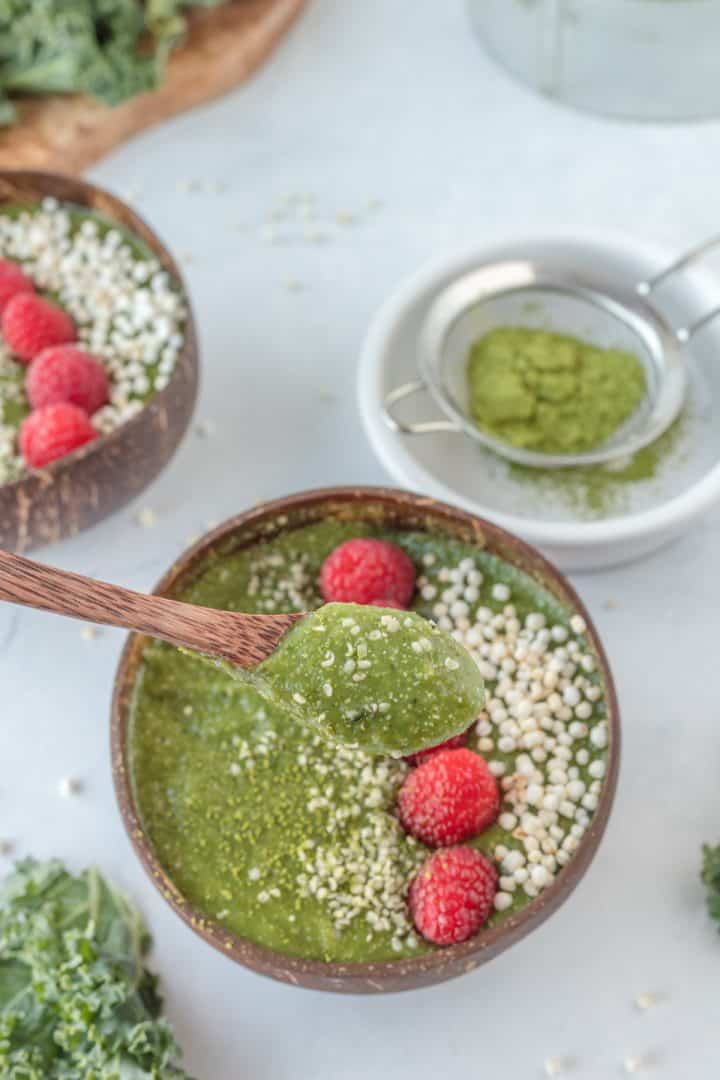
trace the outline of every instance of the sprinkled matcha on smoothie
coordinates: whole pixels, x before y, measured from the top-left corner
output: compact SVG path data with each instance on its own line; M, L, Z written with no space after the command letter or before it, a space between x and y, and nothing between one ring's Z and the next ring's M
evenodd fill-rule
M570 336L529 328L497 328L475 343L469 353L467 369L470 414L479 426L495 437L516 447L549 454L568 454L585 452L602 445L633 413L647 392L643 366L634 354L618 349L602 349Z
M407 754L439 743L466 730L484 705L483 679L468 652L448 634L416 613L355 604L330 603L298 622L280 643L277 649L256 671L279 700L292 702L294 712L313 717L322 731L334 740L376 753Z

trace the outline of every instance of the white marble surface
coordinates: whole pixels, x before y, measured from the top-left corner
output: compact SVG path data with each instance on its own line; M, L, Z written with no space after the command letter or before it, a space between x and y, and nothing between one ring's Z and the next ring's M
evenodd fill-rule
M515 86L486 60L472 37L460 2L317 0L280 52L252 84L225 99L146 134L92 171L92 178L122 193L137 189L137 204L177 252L194 255L187 269L201 330L205 371L198 417L217 426L212 438L189 436L177 458L140 503L83 536L43 553L48 561L142 588L150 587L192 534L261 498L322 484L384 480L361 431L354 403L355 364L361 336L374 309L400 277L440 249L520 227L558 224L626 229L680 247L716 228L720 124L677 128L617 126L557 109ZM209 949L178 921L146 881L122 829L111 789L108 748L108 703L122 635L108 631L88 642L76 624L8 608L1 609L0 837L14 840L17 852L61 856L77 867L95 860L138 898L156 934L155 963L164 976L169 1013L186 1048L187 1067L202 1080L344 1080L492 1076L518 1080L540 1076L547 1056L575 1055L577 1078L596 1080L621 1074L625 1054L655 1054L652 1074L671 1080L714 1080L720 1065L717 1030L720 940L705 916L697 878L700 843L720 836L717 662L720 513L714 513L686 539L644 563L575 580L597 618L616 671L625 724L624 761L616 810L600 854L579 890L560 913L524 943L471 976L431 990L381 999L348 999L286 988L247 973ZM281 198L294 192L313 194L334 235L328 244L271 243L258 227ZM176 183L189 178L228 183L224 193L179 191ZM68 801L57 796L57 783L66 774L84 780L84 794ZM633 1007L634 996L650 989L668 997L644 1016ZM157 525L144 530L133 519L143 505L157 511ZM362 216L357 225L335 226L334 215L345 210ZM385 205L368 215L364 207L374 197Z

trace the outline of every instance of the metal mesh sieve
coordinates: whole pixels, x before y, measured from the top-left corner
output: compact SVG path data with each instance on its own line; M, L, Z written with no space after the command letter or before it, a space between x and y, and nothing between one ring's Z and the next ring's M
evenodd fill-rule
M524 465L546 468L599 464L629 457L659 437L672 423L683 407L687 388L687 360L684 349L695 334L720 312L720 305L689 325L673 329L654 300L666 279L684 269L720 243L719 235L691 250L654 277L637 283L634 288L612 293L589 272L562 271L538 258L492 261L457 278L436 295L427 312L418 341L419 378L394 389L385 397L385 419L393 430L410 435L450 432L462 433L508 459ZM480 428L468 413L467 358L473 343L497 326L520 326L557 330L605 348L618 348L633 352L644 366L647 390L645 398L631 416L601 447L578 454L550 454L514 447ZM444 418L415 423L403 423L394 410L405 397L427 391L439 406Z

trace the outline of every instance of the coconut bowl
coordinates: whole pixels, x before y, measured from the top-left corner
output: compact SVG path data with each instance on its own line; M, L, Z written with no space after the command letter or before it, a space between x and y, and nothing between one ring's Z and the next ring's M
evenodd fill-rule
M137 674L148 639L135 633L128 639L117 671L112 709L112 770L121 814L132 845L148 875L172 908L199 936L238 964L291 985L344 993L381 993L429 986L473 970L522 939L555 912L571 894L588 869L605 831L616 789L620 751L620 722L614 683L599 636L580 599L564 577L533 548L502 529L472 515L431 499L394 489L349 487L306 492L264 504L221 524L185 552L159 582L155 593L168 596L191 582L200 563L210 554L226 554L328 517L446 535L492 552L527 573L557 598L586 619L587 635L604 687L609 735L607 769L599 804L576 853L543 893L497 926L480 932L470 940L419 957L372 963L330 963L293 957L238 937L194 907L183 896L157 858L138 812L131 780L128 733Z
M170 460L189 425L197 392L199 363L193 318L188 308L184 345L169 383L164 389L156 392L138 414L111 432L41 469L30 472L14 482L0 486L0 548L20 552L73 535L115 512L143 491ZM187 297L187 291L172 255L146 223L117 197L93 185L74 178L48 173L24 171L0 171L0 208L15 203L37 203L47 196L93 213L134 234L149 249Z

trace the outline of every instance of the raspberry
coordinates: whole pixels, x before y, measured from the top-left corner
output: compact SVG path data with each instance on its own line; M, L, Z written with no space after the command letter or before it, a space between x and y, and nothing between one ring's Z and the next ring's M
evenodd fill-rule
M32 413L23 421L20 431L20 449L27 464L32 468L39 468L95 439L98 435L85 412L74 405L67 403L49 404Z
M492 824L499 812L500 800L497 782L483 759L471 750L460 748L439 751L409 774L398 793L398 811L400 820L405 830L429 846L440 847L456 844L477 834Z
M8 302L2 314L2 332L8 346L19 359L26 362L30 361L44 349L54 345L69 343L75 340L75 327L72 319L65 311L34 293L23 292L16 295Z
M32 361L26 377L26 392L31 405L35 409L60 402L66 402L77 406L90 415L108 401L108 378L102 363L90 354L75 346L62 345L45 349Z
M498 879L497 870L488 857L468 846L458 846L435 852L426 860L410 884L408 899L410 911L416 928L425 939L437 945L448 945L462 942L473 936L487 920L492 910Z
M323 564L320 576L321 589L325 600L370 605L405 608L411 599L415 585L415 568L409 556L398 546L383 540L364 538L358 538L344 542L331 552Z
M417 766L428 760L439 752L445 750L454 749L465 746L467 739L467 731L451 738L435 746L424 749L405 757L404 760L413 766Z
M26 275L18 264L10 260L0 259L0 314L9 302L17 293L34 293L34 285L30 278Z

